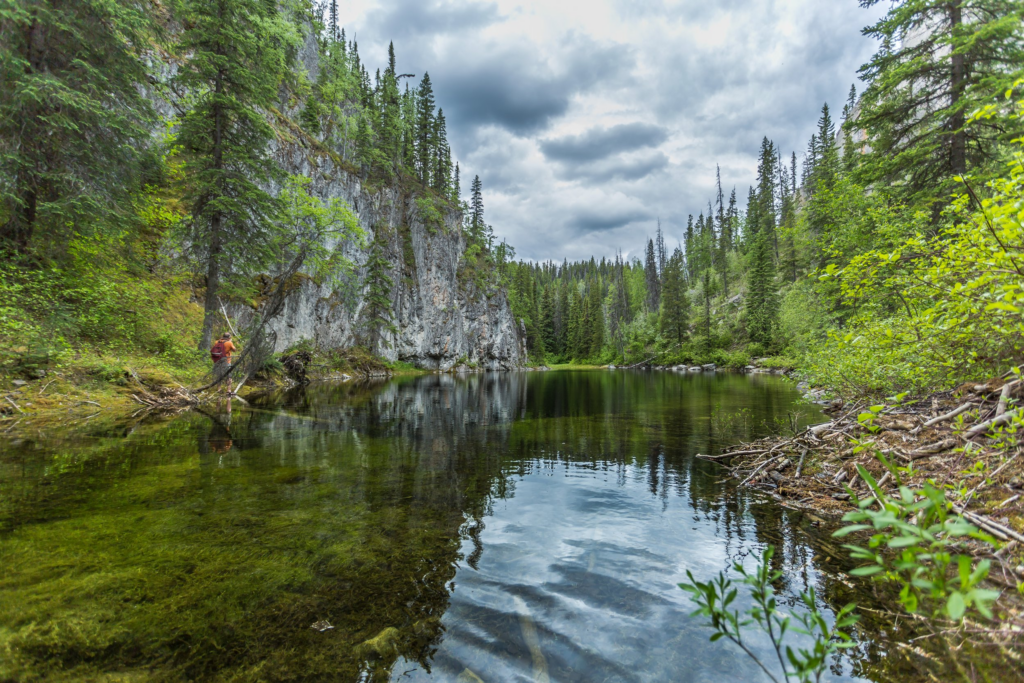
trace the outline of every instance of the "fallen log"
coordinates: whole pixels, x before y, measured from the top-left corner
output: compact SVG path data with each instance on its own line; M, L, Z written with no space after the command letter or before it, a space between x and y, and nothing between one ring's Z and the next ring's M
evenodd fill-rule
M1024 542L1024 536L1012 529L980 514L968 511L959 505L953 504L953 510L972 523L1004 541L1015 540L1019 542Z
M955 439L951 438L946 438L941 441L925 446L911 453L902 459L909 462L933 456L946 451L954 447L957 443Z
M971 439L986 433L994 428L1008 423L1017 416L1019 409L1009 411L975 426L966 432L966 438Z
M996 417L1002 416L1006 411L1008 401L1013 392L1020 383L1020 379L1012 382L1008 382L1003 385L998 402L996 410Z
M924 423L923 427L931 427L953 418L977 405L971 402L967 402L955 409L943 415L938 416L929 420Z

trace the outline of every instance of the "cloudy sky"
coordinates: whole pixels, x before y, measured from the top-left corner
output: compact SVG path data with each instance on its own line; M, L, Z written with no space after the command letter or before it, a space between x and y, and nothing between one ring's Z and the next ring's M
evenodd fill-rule
M464 193L476 173L483 181L486 217L498 237L509 240L521 258L536 260L638 254L660 219L671 246L682 236L688 214L699 214L712 197L717 163L727 192L735 185L742 207L756 171L756 155L763 135L801 158L823 102L840 112L858 68L876 47L859 32L885 9L864 10L853 0L339 0L339 12L349 37L357 36L361 55L371 71L386 64L387 42L394 40L400 73L430 74L438 104L446 114L450 143L462 169Z

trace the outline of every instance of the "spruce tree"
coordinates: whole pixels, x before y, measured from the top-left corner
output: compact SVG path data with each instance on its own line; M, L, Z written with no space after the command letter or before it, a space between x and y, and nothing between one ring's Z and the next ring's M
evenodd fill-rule
M658 274L654 243L649 239L647 244L646 255L646 259L644 268L645 272L647 289L647 302L648 310L653 313L657 312L660 302L660 284Z
M378 353L381 347L389 348L390 344L384 336L385 332L393 335L398 331L391 318L391 302L390 297L393 281L389 273L391 266L384 254L384 241L379 228L372 242L366 265L366 273L364 284L363 328L367 331L368 349L371 353Z
M677 248L667 262L662 284L662 293L661 310L659 322L662 335L667 339L680 344L688 338L689 332L689 311L690 305L686 290L686 286L684 274L684 257L681 249Z
M274 21L277 6L258 0L177 0L177 14L183 26L178 47L179 53L187 56L175 77L178 88L192 94L188 100L189 107L181 119L176 141L185 154L186 196L193 211L186 238L190 250L203 256L206 273L205 313L199 347L204 350L209 347L213 326L219 310L218 295L229 266L241 274L257 272L271 255L267 251L277 204L265 188L281 174L267 148L275 135L264 114L275 103L288 48L280 23Z
M590 284L588 292L588 324L586 344L587 348L586 356L592 359L597 359L600 355L604 346L605 323L601 293L600 281L595 277Z
M999 147L1024 132L1024 120L1003 116L968 126L968 116L1013 87L1024 66L1024 5L1018 0L906 0L891 3L887 15L863 32L881 43L879 50L860 72L866 83L857 124L868 131L870 152L858 169L863 181L896 184L916 203L942 205L955 184L952 178L997 160ZM875 6L880 0L860 0L863 7Z
M144 93L148 78L142 55L150 49L151 21L148 3L120 3L101 0L44 0L0 4L0 238L23 252L39 228L53 242L64 244L71 231L82 231L106 219L125 218L132 209L129 194L140 187L141 165L148 149L153 111Z
M548 354L558 354L558 344L556 339L555 326L555 299L551 286L543 287L540 300L540 321L541 334L544 344L545 349Z
M431 171L435 151L434 128L434 116L435 102L433 94L431 81L428 73L424 73L418 89L416 118L416 168L421 183L429 185L431 181Z
M687 272L687 278L690 282L696 279L696 271L695 267L697 260L694 255L695 253L695 240L694 219L691 213L688 217L686 230L684 238Z
M660 279L664 272L668 257L664 237L659 217L657 222L656 237L655 244L658 268L658 273Z
M754 237L751 250L748 280L748 289L746 303L746 329L751 340L761 344L768 350L773 346L778 328L779 305L775 279L774 255L768 231L761 231Z
M482 196L482 183L479 176L475 175L471 185L471 191L470 210L471 208L469 231L472 239L483 241L485 229L484 216L484 208Z

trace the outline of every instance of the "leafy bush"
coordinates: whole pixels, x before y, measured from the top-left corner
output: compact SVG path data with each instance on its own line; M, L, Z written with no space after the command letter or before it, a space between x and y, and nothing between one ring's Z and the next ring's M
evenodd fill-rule
M894 499L885 493L866 469L858 464L858 473L871 489L873 495L856 502L858 509L846 514L843 520L854 523L836 532L835 536L840 537L861 531L874 530L867 546L845 545L853 558L868 562L852 571L852 575L869 576L902 584L900 599L907 612L916 613L927 604L933 617L943 616L958 621L973 609L986 618L992 619L990 607L1000 593L978 587L988 575L990 564L988 560L976 562L968 555L953 552L962 538L969 537L995 545L994 540L960 517L950 514L944 491L927 482L921 491L900 485L900 497ZM900 472L879 454L879 458L899 482Z
M807 366L814 381L847 393L876 394L949 388L966 380L985 378L1024 361L1024 259L1024 228L1020 206L1024 196L1024 139L1015 152L1006 177L988 183L989 198L978 198L968 179L961 179L965 193L954 201L946 213L947 225L936 234L920 231L892 249L871 251L853 258L846 267L827 266L820 278L836 291L836 297L857 308L845 330L834 332L809 354ZM1024 103L1018 103L1018 119Z
M724 637L737 645L758 664L772 681L779 680L762 660L751 651L744 639L744 631L754 624L769 635L785 681L820 681L835 653L856 645L844 631L860 619L853 614L854 604L848 604L837 613L831 629L818 608L816 596L813 588L799 594L803 609L798 614L788 614L780 609L773 586L781 579L783 571L770 569L775 547L768 545L753 570L749 571L738 561L732 567L740 576L753 601L753 605L742 613L731 607L738 594L738 590L724 572L707 583L698 581L687 571L689 582L678 584L700 608L691 616L706 616L715 632L709 639L713 642ZM793 632L810 636L812 645L795 649L786 642L788 633Z
M192 345L200 322L198 308L188 303L187 294L177 279L162 274L162 280L141 268L125 252L130 248L108 239L77 237L67 245L63 262L42 267L7 255L0 260L0 366L16 372L27 367L43 367L59 361L72 350L88 346L111 352L153 354L179 367L184 367L198 360L199 356Z

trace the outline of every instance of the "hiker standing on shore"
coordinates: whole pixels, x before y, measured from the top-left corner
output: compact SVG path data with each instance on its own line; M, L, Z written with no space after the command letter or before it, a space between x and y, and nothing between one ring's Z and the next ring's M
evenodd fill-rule
M215 365L213 369L215 378L219 380L227 374L231 367L231 363L232 353L237 349L231 341L231 334L225 333L212 346L210 352L211 359Z

